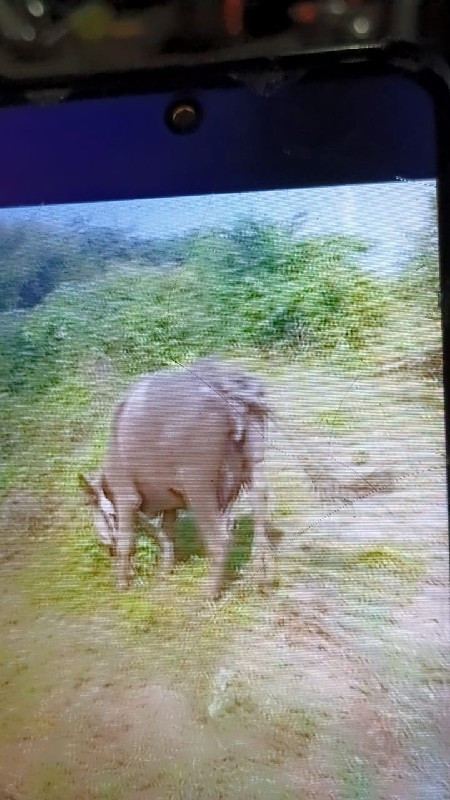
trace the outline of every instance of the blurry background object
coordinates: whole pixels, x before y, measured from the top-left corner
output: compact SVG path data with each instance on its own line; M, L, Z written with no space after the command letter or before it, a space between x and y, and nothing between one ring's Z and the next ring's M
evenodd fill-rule
M368 56L397 47L431 45L444 47L447 36L444 16L448 13L444 0L287 0L142 0L4 0L0 4L0 72L4 102L14 93L47 86L73 88L77 81L96 78L97 85L113 76L127 75L128 87L134 76L161 69L241 62L257 59L273 60L284 57L322 53L354 57L356 49Z

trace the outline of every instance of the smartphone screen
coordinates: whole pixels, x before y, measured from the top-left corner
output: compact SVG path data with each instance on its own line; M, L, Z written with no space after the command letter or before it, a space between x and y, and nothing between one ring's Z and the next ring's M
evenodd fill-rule
M1 705L0 789L10 798L242 798L261 800L288 798L446 798L449 788L446 766L446 684L448 677L448 532L436 180L390 180L267 190L192 194L2 208L0 212L0 280L2 461L1 476ZM160 576L161 552L144 519L136 523L132 587L123 594L114 589L114 565L78 486L78 474L91 476L104 461L117 405L137 377L163 369L195 370L196 359L213 356L264 381L271 410L266 447L271 539L277 562L274 586L261 595L248 573L253 537L252 511L246 490L238 498L224 594L215 605L204 601L200 591L209 563L190 508L177 515L174 571ZM184 415L181 407L174 415L167 395L167 426ZM192 447L201 435L201 417L191 430ZM210 444L203 440L205 461L211 457Z

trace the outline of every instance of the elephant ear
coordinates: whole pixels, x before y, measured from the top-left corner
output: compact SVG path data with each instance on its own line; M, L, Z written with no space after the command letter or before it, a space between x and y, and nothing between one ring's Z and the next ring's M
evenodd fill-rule
M99 496L98 491L94 484L86 478L86 476L79 472L78 477L78 483L86 498L90 505L98 505L99 501Z

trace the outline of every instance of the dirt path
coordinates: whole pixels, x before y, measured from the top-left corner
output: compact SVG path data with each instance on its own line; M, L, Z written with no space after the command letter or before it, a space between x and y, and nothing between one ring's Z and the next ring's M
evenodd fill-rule
M448 555L442 427L438 416L420 401L418 386L403 385L403 397L388 384L362 379L351 384L310 373L278 380L272 389L281 424L272 436L270 468L276 492L277 521L285 534L280 547L280 587L263 600L250 594L214 610L189 611L164 640L152 628L137 635L117 624L116 610L103 605L90 614L74 615L48 604L35 609L15 576L18 569L2 567L6 598L0 610L2 742L0 753L0 799L115 800L217 798L335 800L449 800L447 738L450 721L448 702ZM305 437L311 445L312 463L319 477L327 471L342 494L325 502L315 497L305 471ZM387 469L391 485L349 495L350 484ZM170 614L170 598L167 591L159 606ZM231 605L236 624L226 622ZM204 632L216 625L216 639Z

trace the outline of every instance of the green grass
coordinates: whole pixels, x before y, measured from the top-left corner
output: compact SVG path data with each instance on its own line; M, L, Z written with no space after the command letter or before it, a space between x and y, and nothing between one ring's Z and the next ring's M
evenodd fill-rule
M275 516L279 518L287 518L293 515L295 512L293 505L287 502L278 502L275 508Z
M334 433L343 433L352 429L352 417L347 411L340 409L334 409L336 410L323 411L316 415L316 422L322 427L327 429L327 431Z
M346 581L350 577L353 581L357 572L362 576L366 575L372 582L375 573L379 573L381 577L392 575L404 580L414 582L423 575L425 568L425 561L417 554L411 554L392 546L381 546L365 548L354 546L350 548L317 544L305 546L302 550L300 559L294 566L301 569L302 573L319 578L325 575Z
M358 451L357 452L353 458L353 464L356 466L361 466L369 462L370 457L368 452L362 449Z
M426 561L420 552L412 554L394 547L382 546L372 548L342 547L315 544L303 547L297 559L290 558L281 568L286 583L302 581L320 583L324 581L333 585L339 593L340 601L340 618L346 628L357 631L365 631L370 630L373 634L382 635L391 628L393 621L393 609L404 605L412 600L426 572Z
M425 561L419 555L411 555L388 547L369 548L345 558L339 582L348 615L366 630L371 630L373 634L384 637L393 624L393 609L404 605L412 600L426 571Z
M237 574L246 567L251 556L252 543L253 539L253 524L251 516L242 516L238 519L234 535L234 542L230 554L228 562L228 572L232 576Z
M410 555L390 547L383 546L379 547L366 549L349 557L345 565L346 569L350 570L365 571L382 571L407 580L416 580L422 576L424 571L424 563L415 556Z
M251 628L263 601L255 589L231 583L228 592L219 604L206 603L202 592L207 569L207 561L195 553L188 557L189 548L194 546L194 533L190 519L181 520L181 549L186 559L178 563L172 575L163 578L156 569L156 546L144 538L138 542L137 563L138 579L127 593L118 593L115 588L113 565L109 556L96 542L87 510L74 518L72 531L68 520L59 519L61 528L48 533L42 542L32 542L23 567L10 577L13 590L19 594L37 617L52 611L76 618L104 618L108 625L113 625L126 645L139 648L145 643L158 645L158 661L174 679L190 670L213 670L217 660L236 630ZM230 560L236 565L243 564L248 547L238 540L237 555ZM248 536L249 530L244 526L243 541ZM25 609L21 614L25 618L29 615Z
M368 763L363 759L357 756L354 756L345 761L338 770L338 781L340 785L340 797L344 800L374 800L376 796L374 789L373 778Z

